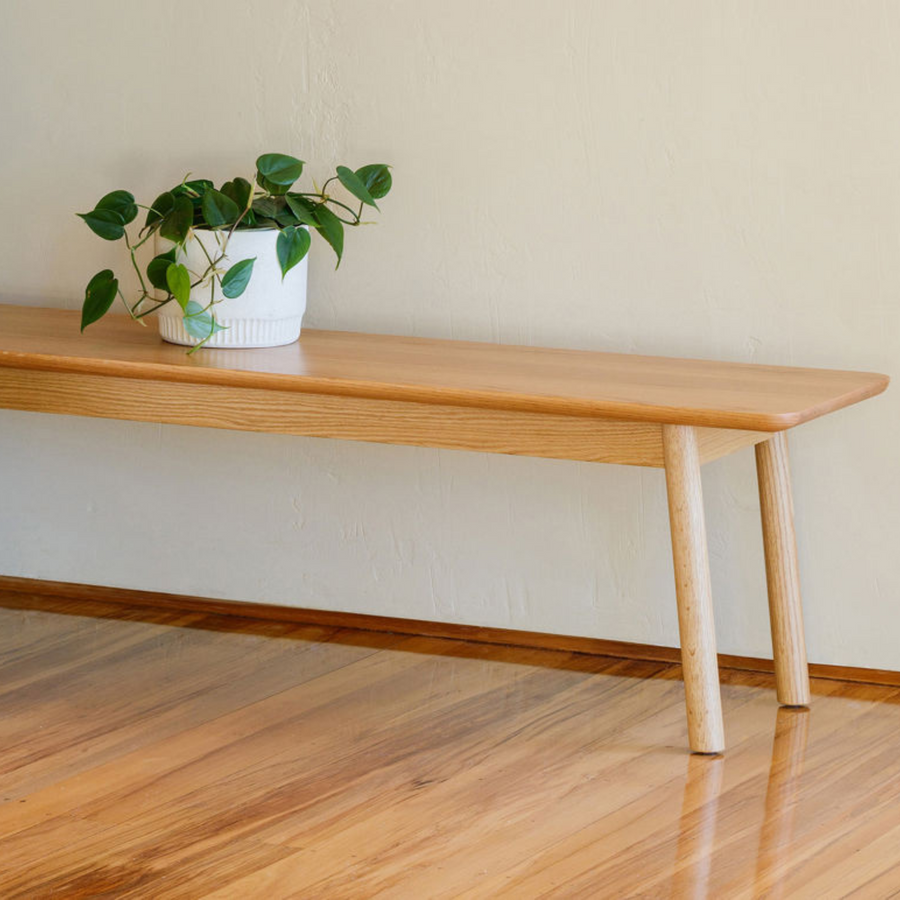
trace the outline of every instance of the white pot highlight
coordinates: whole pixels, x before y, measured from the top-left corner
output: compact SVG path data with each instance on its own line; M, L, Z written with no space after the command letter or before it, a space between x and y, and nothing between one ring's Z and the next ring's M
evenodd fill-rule
M299 339L306 302L308 255L282 278L276 252L277 230L245 230L234 232L227 243L227 255L219 266L223 272L242 260L255 257L252 276L242 296L230 299L222 295L220 285L216 283L214 314L223 330L215 333L203 347L238 348L267 347L289 344ZM217 259L228 232L197 229L191 232L183 250L178 250L177 261L185 265L195 282L209 266L208 258ZM173 301L162 307L158 314L159 331L164 340L191 347L199 342L184 330L181 308ZM206 308L211 298L209 282L194 288L190 298ZM172 247L172 243L156 235L156 254L164 253Z

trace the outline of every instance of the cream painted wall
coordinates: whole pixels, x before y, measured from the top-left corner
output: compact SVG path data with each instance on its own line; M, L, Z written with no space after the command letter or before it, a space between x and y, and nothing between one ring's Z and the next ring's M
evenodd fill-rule
M305 0L5 2L2 34L0 295L8 302L78 307L87 277L107 264L125 272L119 246L101 245L73 215L118 186L147 198L188 171L222 180L264 150L295 152L321 177L333 163L392 162L396 181L378 226L349 236L346 260L337 275L324 245L313 250L308 326L894 372L900 349L900 54L900 4L865 0L637 2L633 0ZM0 571L16 575L672 644L677 636L663 481L659 471L1 412L0 422ZM829 663L900 668L899 389L881 398L799 430L792 443L811 659ZM720 650L753 655L769 654L762 557L752 453L746 452L705 469Z

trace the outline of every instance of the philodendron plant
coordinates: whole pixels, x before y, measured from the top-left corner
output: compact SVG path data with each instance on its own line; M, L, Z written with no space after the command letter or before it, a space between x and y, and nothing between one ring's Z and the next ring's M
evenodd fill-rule
M82 310L81 331L107 313L118 295L132 319L142 323L145 316L174 301L181 307L184 327L198 342L190 352L198 349L221 328L215 314L217 284L223 297L231 299L241 296L251 279L255 258L242 259L224 270L220 267L227 258L228 239L238 230L255 229L277 230L276 251L282 278L305 257L311 244L310 230L317 231L334 250L339 265L343 252L344 226L359 226L365 205L378 209L376 201L388 194L393 181L387 164L373 164L354 170L342 165L320 188L305 192L292 189L302 173L304 161L283 154L267 153L256 161L255 185L240 176L224 183L217 190L209 179L184 180L179 185L159 195L151 206L141 206L129 191L116 190L103 197L91 212L79 214L95 234L110 242L123 239L141 288L137 300L127 301L112 270L99 271L88 283ZM215 254L209 254L199 241L209 264L202 273L192 273L177 259L194 228L223 232ZM152 259L143 272L135 252L157 233L175 246ZM359 204L357 209L327 193L332 182L339 182ZM139 209L147 210L145 220L136 237L130 237L126 228L138 217ZM209 300L205 305L191 299L192 290L209 288ZM161 298L154 294L154 289L163 293Z

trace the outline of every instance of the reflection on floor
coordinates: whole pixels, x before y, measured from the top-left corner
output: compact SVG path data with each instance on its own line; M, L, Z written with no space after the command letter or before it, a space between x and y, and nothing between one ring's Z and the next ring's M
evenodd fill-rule
M816 680L811 711L777 709L769 676L723 672L728 754L714 758L687 755L680 667L527 649L132 608L7 594L0 602L0 897L304 898L581 897L687 897L884 898L900 891L900 689Z
M776 712L775 730L753 881L747 896L777 897L782 893L778 890L779 874L792 842L794 818L806 750L810 710L779 708ZM725 764L724 757L709 759L699 756L690 756L683 797L682 814L679 821L677 859L684 861L684 867L676 872L673 894L678 897L705 896L705 888L710 882L711 866L716 850L717 827Z

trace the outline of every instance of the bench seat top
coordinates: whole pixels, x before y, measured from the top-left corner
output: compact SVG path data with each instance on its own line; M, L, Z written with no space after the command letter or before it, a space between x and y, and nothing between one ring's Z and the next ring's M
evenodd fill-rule
M108 316L79 334L79 311L0 304L0 367L325 394L388 400L765 431L784 430L880 393L888 386L888 376L874 373L649 356L305 329L298 343L282 347L250 350L205 349L189 357L184 348L162 342L153 321L144 329L124 315Z

